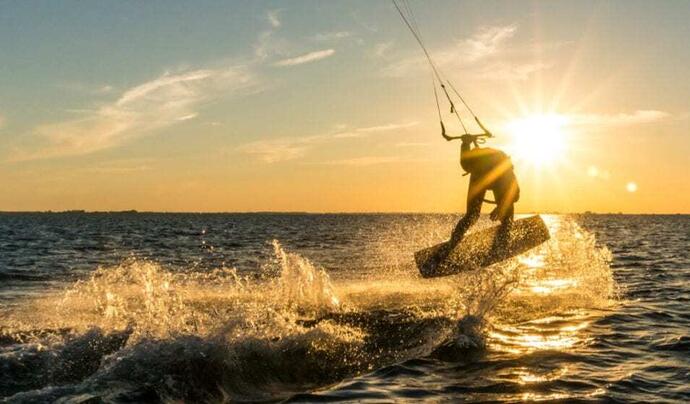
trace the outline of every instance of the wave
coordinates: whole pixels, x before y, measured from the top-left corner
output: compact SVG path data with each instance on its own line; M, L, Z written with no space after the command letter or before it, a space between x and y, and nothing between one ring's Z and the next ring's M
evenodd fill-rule
M616 290L608 267L606 250L596 247L594 237L570 221L549 223L553 237L548 244L524 256L478 271L438 280L421 280L413 270L404 277L333 281L324 270L298 254L285 250L277 240L272 242L273 254L257 276L243 277L230 267L204 273L189 271L171 272L154 262L130 259L115 267L98 268L88 280L78 282L63 292L25 302L9 311L0 331L0 394L12 401L48 401L66 397L96 398L113 401L173 400L204 401L233 400L274 400L325 387L355 375L416 358L430 357L450 361L469 359L485 351L493 329L506 322L540 318L559 311L606 305Z

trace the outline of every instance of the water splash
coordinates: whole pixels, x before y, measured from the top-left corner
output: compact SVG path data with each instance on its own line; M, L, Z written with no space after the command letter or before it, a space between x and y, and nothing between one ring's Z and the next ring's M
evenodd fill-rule
M323 269L315 267L311 262L298 254L286 252L281 246L278 240L272 240L275 255L280 267L280 277L275 285L277 291L276 300L280 301L293 308L310 309L318 312L338 309L340 302L334 291L329 277Z
M594 235L583 229L572 219L546 217L546 222L551 234L551 240L521 257L517 257L516 275L519 280L515 291L506 305L520 306L521 315L511 312L508 316L514 320L545 317L552 312L564 312L583 308L598 309L606 308L616 301L617 291L610 265L612 259L611 252L604 246L598 246Z
M597 245L594 235L581 228L575 221L569 219L546 217L551 235L551 241L514 260L517 281L513 291L500 302L493 314L492 328L488 331L491 349L515 356L541 350L570 350L587 344L587 328L604 312L616 304L618 292L609 263L612 258L609 249Z
M160 396L204 398L203 394L217 394L221 385L224 394L236 397L265 398L260 387L283 383L300 386L326 383L363 365L359 349L365 334L353 324L340 324L328 319L305 326L305 320L325 313L338 311L340 303L328 276L324 271L298 255L284 251L278 242L273 241L274 263L278 264L278 277L255 280L240 277L234 269L223 268L207 273L184 272L174 273L165 270L155 263L130 259L117 266L97 269L88 280L78 282L64 292L28 302L12 312L1 330L5 340L15 348L7 354L16 368L45 368L50 375L65 367L66 360L45 358L63 358L63 352L75 352L75 347L91 347L77 349L88 372L72 372L76 378L47 377L45 372L33 372L34 387L40 387L39 379L57 385L84 380L75 390L99 390L112 379L133 384L152 383ZM196 365L218 376L211 387L187 373ZM5 394L19 390L22 381L2 387ZM120 343L107 345L113 349L94 349L104 345L100 340L114 338ZM160 377L168 378L166 383L160 384ZM281 394L291 390L285 387Z
M69 359L60 352L79 352L86 370L71 379L51 377L35 381L36 389L49 384L61 387L35 393L42 398L94 392L100 397L107 393L110 383L118 383L127 394L148 394L142 386L163 398L195 400L223 397L237 400L278 398L335 382L349 376L407 359L434 354L445 360L466 356L468 352L480 352L486 348L486 331L495 322L534 320L555 312L604 304L614 289L605 251L597 247L593 236L566 219L552 224L552 241L529 254L482 270L437 280L421 280L414 269L400 270L364 280L340 279L334 282L323 269L296 253L286 251L277 240L272 242L273 257L264 263L262 276L243 277L230 267L204 273L190 271L170 272L153 261L127 260L118 266L98 268L88 280L78 282L62 293L42 297L17 307L3 322L3 334L13 345L18 368L26 364L21 357L31 350ZM45 362L38 354L33 360L51 370L63 365L65 361ZM15 386L9 392L21 390Z

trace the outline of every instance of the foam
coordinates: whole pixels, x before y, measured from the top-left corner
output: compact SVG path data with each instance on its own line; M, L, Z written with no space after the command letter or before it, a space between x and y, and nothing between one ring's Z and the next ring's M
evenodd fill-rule
M154 262L129 259L116 266L98 268L90 277L54 294L27 301L13 309L3 321L3 333L14 342L3 350L4 360L21 366L33 361L48 369L65 368L65 360L48 361L45 357L66 358L65 351L80 357L85 370L67 378L55 377L55 370L36 374L30 391L21 396L36 399L89 393L112 398L120 394L146 394L140 389L151 389L160 398L196 400L224 397L231 399L273 399L336 382L344 378L402 360L429 355L444 347L442 356L451 357L486 348L486 331L494 323L544 317L548 313L587 307L606 307L616 292L608 262L611 253L596 246L594 237L569 219L548 219L552 240L528 254L479 271L435 280L420 279L412 266L405 276L398 271L364 280L341 277L334 282L325 270L295 252L286 251L277 240L272 242L273 257L264 263L262 273L244 278L232 268L221 268L205 273L191 271L171 272Z

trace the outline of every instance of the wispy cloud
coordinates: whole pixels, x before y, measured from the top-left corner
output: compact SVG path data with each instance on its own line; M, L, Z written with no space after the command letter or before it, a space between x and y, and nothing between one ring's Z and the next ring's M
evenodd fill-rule
M263 140L256 141L245 144L237 148L239 152L256 157L257 159L266 163L273 163L297 159L304 156L313 144L317 143L325 139L325 136L317 135L313 136L290 138L283 138Z
M329 41L347 38L352 36L352 33L348 31L334 31L328 32L318 33L312 37L313 40L318 41Z
M358 132L362 132L366 133L373 132L392 131L393 130L405 129L413 127L420 123L416 121L410 121L412 122L400 123L393 123L382 125L366 127L357 129Z
M650 123L657 122L671 117L670 113L658 110L639 110L632 113L604 114L574 114L569 116L571 124L576 125L618 126L623 126Z
M255 56L261 61L275 54L282 54L288 43L284 39L275 37L275 32L278 31L282 24L280 17L281 10L270 10L266 13L265 18L269 25L269 28L259 33L256 43L253 46Z
M515 24L499 26L482 27L469 38L457 41L448 47L431 51L432 55L436 64L443 68L468 66L497 53L505 42L514 36L518 29ZM426 69L427 62L423 55L417 53L411 57L405 57L394 62L384 68L383 73L389 76L401 77L422 69Z
M125 159L123 160L116 160L100 163L94 166L87 168L87 171L96 174L111 174L115 175L126 174L137 172L149 171L153 169L154 160L150 159Z
M501 26L483 27L470 38L460 41L456 48L460 53L463 59L470 63L487 57L496 53L501 45L507 40L513 37L517 31L517 25L513 24L505 26Z
M216 97L249 88L255 85L257 81L247 68L242 66L217 69L201 69L176 74L166 73L156 78L133 87L123 92L115 101L101 105L86 113L81 118L39 126L35 132L42 144L38 149L18 151L13 160L22 160L85 154L119 145L138 137L151 133L155 130L171 126L179 122L196 117L200 104Z
M334 49L326 49L324 50L314 51L296 57L284 59L279 61L274 64L277 66L293 66L316 61L329 57L336 53Z
M456 41L447 47L430 51L435 63L444 70L463 69L466 76L470 76L480 79L505 80L525 80L534 72L551 67L549 63L524 62L507 60L508 55L515 57L516 53L515 49L506 47L509 40L515 37L519 27L515 24L506 25L488 26L481 28L468 38ZM427 69L427 62L422 54L418 53L413 56L403 57L385 66L382 71L383 75L391 77L403 77ZM375 50L375 54L382 56L389 50L381 45L381 49ZM501 61L495 59L502 55Z
M383 132L396 130L400 130L410 128L416 126L420 122L414 121L413 122L401 123L393 123L382 125L367 127L359 128L349 131L342 131L334 134L333 137L336 138L348 138L361 137L376 132Z
M194 112L177 118L177 121L185 121L193 119L197 117L198 115L198 113Z
M268 23L268 28L259 33L256 41L253 46L255 58L259 62L265 62L270 59L279 58L279 60L272 65L282 67L293 66L316 61L332 56L336 51L333 49L326 49L314 51L295 56L287 57L295 54L295 46L288 41L276 33L282 28L282 21L280 17L282 10L273 9L266 12L265 19ZM312 40L322 42L350 37L352 33L345 31L336 31L319 33L310 38Z
M241 153L253 156L259 160L268 163L273 163L294 160L305 156L311 149L317 145L332 141L350 138L358 138L370 135L379 132L401 130L415 126L418 122L409 122L405 123L395 123L358 128L348 131L341 131L334 133L299 137L267 139L251 142L237 147L236 150Z
M380 58L385 57L392 47L394 43L395 42L389 41L388 42L384 42L378 43L374 46L372 51L373 55Z
M430 146L433 144L429 142L400 142L395 145L397 147L425 147Z
M267 18L270 24L273 28L277 28L281 26L282 24L281 20L280 19L280 14L281 10L280 10L274 9L276 10L269 10L267 13Z
M78 82L66 82L57 84L58 88L70 91L92 95L104 95L112 93L115 89L113 85L107 84L103 84L97 85L89 84Z
M407 163L428 161L423 159L415 159L399 156L365 156L353 158L345 159L315 163L313 164L330 165L353 166L359 167L384 164L399 163Z

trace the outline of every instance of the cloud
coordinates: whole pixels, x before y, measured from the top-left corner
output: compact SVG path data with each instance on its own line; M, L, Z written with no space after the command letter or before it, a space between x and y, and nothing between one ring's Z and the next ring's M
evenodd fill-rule
M382 164L399 163L404 163L423 162L428 160L420 159L413 159L397 156L364 156L354 158L315 163L315 164L328 165L357 166L356 167L370 166Z
M197 116L197 108L203 103L217 97L252 87L256 84L256 79L244 66L215 69L201 69L175 74L166 73L154 79L128 89L116 100L86 112L81 118L39 126L34 132L43 143L36 151L21 151L16 154L14 160L22 160L85 154L113 147L160 129Z
M533 62L524 62L505 60L508 56L515 56L519 53L524 53L530 49L516 51L515 47L506 48L507 42L516 36L519 27L515 24L482 27L468 38L456 41L449 46L436 50L430 50L435 64L443 70L454 70L463 69L465 77L472 77L478 79L503 80L524 80L537 71L551 67L551 63ZM420 51L413 56L401 58L389 64L382 69L382 75L390 77L404 77L428 69L428 62ZM380 49L375 49L375 54L380 57L386 53L388 49L384 44L379 44ZM496 61L495 58L502 55L504 60Z
M325 49L311 52L294 57L287 57L295 54L295 47L290 41L275 34L282 28L282 22L280 18L281 10L270 10L266 13L265 17L269 24L267 29L259 33L256 41L253 46L255 56L258 62L264 62L268 59L277 57L281 59L273 64L281 67L297 65L312 62L332 56L336 51L333 49ZM319 33L308 39L322 42L350 37L352 33L345 31L335 31Z
M429 50L435 63L442 68L456 68L471 65L497 53L505 42L513 37L518 29L516 24L498 26L482 27L469 38L457 41L450 46L439 50ZM395 77L401 77L420 70L427 68L427 61L423 55L417 53L412 57L405 57L385 67L383 71L384 75Z
M270 24L273 28L277 28L281 26L281 21L279 17L281 10L274 9L276 10L270 10L267 12L267 16L266 16Z
M269 50L270 38L274 31L265 31L261 33L260 32L257 42L254 46L254 55L260 59L264 59L268 56L270 52Z
M347 131L339 132L333 135L334 138L349 138L360 137L365 136L371 133L377 132L381 132L406 129L415 126L419 124L416 120L412 122L402 123L394 123L382 125L361 128L355 129L351 131Z
M390 41L388 42L382 42L375 45L372 50L374 55L375 56L379 58L385 57L394 44L394 42Z
M184 121L193 119L197 117L198 115L198 113L194 112L177 118L177 121Z
M112 174L116 175L123 174L127 174L137 172L149 171L153 169L154 160L150 159L126 159L124 160L115 160L107 162L103 162L91 167L87 168L88 172L99 174Z
M418 124L417 122L410 122L406 123L395 123L359 128L350 131L337 133L288 138L280 138L254 141L237 147L236 150L241 153L253 156L259 160L268 163L273 163L287 161L297 159L304 156L316 145L328 142L342 139L363 137L374 133L388 131L399 130L412 127Z
M570 123L574 125L586 125L609 126L623 126L641 124L656 122L669 118L671 114L667 112L656 110L639 110L632 113L604 114L575 114L569 115Z
M517 31L517 25L513 24L511 25L503 26L483 27L470 38L459 42L457 48L460 52L463 59L470 63L487 57L496 53L503 42L513 37Z
M297 159L304 156L313 144L325 139L325 136L316 135L316 136L289 138L282 138L256 141L248 143L237 148L239 152L253 156L266 163L273 163Z
M112 93L115 89L113 85L108 84L104 84L96 85L78 82L66 82L57 84L58 88L69 91L92 95L104 95Z
M329 41L347 38L352 36L352 33L348 31L333 31L335 32L330 32L318 33L311 38L316 41Z
M334 49L326 49L324 50L316 51L295 57L281 60L275 63L276 66L293 66L316 61L329 57L336 53Z
M269 10L265 16L270 26L267 30L260 32L256 42L253 46L255 55L260 61L265 59L274 54L281 54L287 46L287 42L281 38L275 38L275 32L282 26L282 22L280 19L281 10Z
M372 132L376 132L396 130L409 128L415 126L419 124L416 120L411 122L403 123L393 123L382 125L368 127L362 128L357 129L358 132L366 132L364 133Z
M394 145L397 147L425 147L430 146L433 144L429 142L401 142Z

